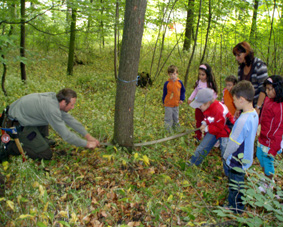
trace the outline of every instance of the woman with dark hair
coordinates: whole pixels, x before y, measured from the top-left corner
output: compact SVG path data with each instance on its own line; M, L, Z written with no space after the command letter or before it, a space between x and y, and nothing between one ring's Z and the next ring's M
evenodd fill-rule
M258 114L259 113L266 95L264 90L263 83L268 76L267 71L267 67L265 63L261 60L258 58L254 57L254 52L250 46L250 44L245 41L242 42L237 44L233 49L233 53L239 65L238 72L238 79L239 81L243 80L247 80L251 82L255 90L255 94L253 102L254 109L255 107Z

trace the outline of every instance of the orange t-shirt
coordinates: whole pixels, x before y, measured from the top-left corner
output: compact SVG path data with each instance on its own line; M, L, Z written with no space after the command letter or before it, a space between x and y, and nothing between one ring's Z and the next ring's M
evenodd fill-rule
M230 92L226 89L225 88L223 97L224 103L227 107L230 113L234 116L235 114L236 108L233 101L233 98Z

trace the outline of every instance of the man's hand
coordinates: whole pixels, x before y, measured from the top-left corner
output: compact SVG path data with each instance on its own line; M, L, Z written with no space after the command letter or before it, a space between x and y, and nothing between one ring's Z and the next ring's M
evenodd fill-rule
M87 144L86 148L91 149L93 149L97 147L98 145L96 141L88 141Z
M95 142L97 144L94 148L98 146L100 146L100 144L98 140L90 135L91 134L86 134L86 136L85 137L88 143L91 142ZM89 148L88 146L87 148Z

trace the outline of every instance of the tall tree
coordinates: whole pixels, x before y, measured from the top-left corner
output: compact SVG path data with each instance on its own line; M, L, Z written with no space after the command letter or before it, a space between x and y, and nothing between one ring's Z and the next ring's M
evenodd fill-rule
M198 34L199 24L200 24L201 12L202 0L200 0L199 3L199 9L198 20L196 30L194 42L193 50L191 55L190 58L186 71L185 75L184 84L185 88L187 87L188 77L189 71L194 55L194 54L196 47Z
M268 67L269 64L269 59L270 55L269 57L270 51L270 45L273 31L273 27L275 12L277 4L276 5L276 0L274 0L274 5L273 10L271 23L270 27L270 31L268 43L268 48L267 59L266 63Z
M190 51L191 41L193 37L193 31L194 13L194 1L196 0L189 0L188 3L187 14L186 27L185 32L185 36L183 48L184 51Z
M250 33L250 40L252 43L255 39L256 33L257 16L258 12L259 0L254 0L254 8L253 12L252 23Z
M118 143L121 146L132 148L134 138L133 131L134 133L133 127L134 105L136 86L136 76L138 72L138 68L140 55L140 51L144 27L144 20L147 2L146 0L126 0L126 5L123 36L121 52L121 56L118 77L116 95L115 111L114 134L114 142Z
M67 74L69 75L73 75L73 69L74 55L75 45L76 27L76 17L77 11L75 7L72 7L72 19L70 29L71 33L70 33L69 50L68 61Z
M202 63L204 59L206 51L209 34L211 21L212 16L211 1L212 0L209 0L209 8L208 23L206 37L205 44L202 57L200 61L200 63Z
M23 59L25 56L25 16L25 9L26 11L25 4L25 0L21 0L21 21L20 28L21 26L20 50L20 55ZM25 64L22 60L20 63L21 73L21 79L24 81L26 81L26 71Z
M118 49L117 51L118 42L117 44L118 40L119 32L118 33L119 27L119 0L117 0L116 3L115 21L114 30L114 75L116 80L117 78L117 66L118 54Z

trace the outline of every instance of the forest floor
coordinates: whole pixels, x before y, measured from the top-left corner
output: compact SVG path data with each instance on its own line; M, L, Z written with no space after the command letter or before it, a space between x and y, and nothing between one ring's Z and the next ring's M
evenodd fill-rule
M197 145L192 134L154 145L139 147L130 152L123 148L115 145L102 146L93 150L74 147L63 141L54 131L50 130L50 137L56 141L52 161L36 161L29 159L23 162L21 157L12 157L0 165L0 172L5 178L5 190L0 198L0 226L91 226L95 227L102 226L237 226L247 223L251 226L277 225L282 214L282 200L275 201L275 193L282 193L282 165L281 156L277 156L275 182L278 187L264 195L257 190L258 179L262 177L261 170L257 158L247 175L248 198L245 212L241 215L235 215L219 207L227 202L228 183L223 171L219 148L214 148L199 167L188 167L184 164L192 155ZM66 68L62 62L50 63L51 59L38 63L30 64L28 69L31 74L26 85L20 82L17 70L7 79L8 98L1 95L3 107L25 94L36 92L57 91L64 87L70 87L78 92L77 106L70 113L84 124L91 134L102 142L110 143L113 133L115 102L115 81L112 71L106 66L110 59L106 57L90 66L77 66L73 77L63 76ZM164 111L161 101L163 84L168 77L164 77L154 81L153 86L146 89L137 88L135 104L134 129L135 143L151 141L169 136L164 129L163 124ZM194 111L185 102L180 108L180 119L181 127L177 133L194 128ZM186 93L188 97L193 88L189 88Z

